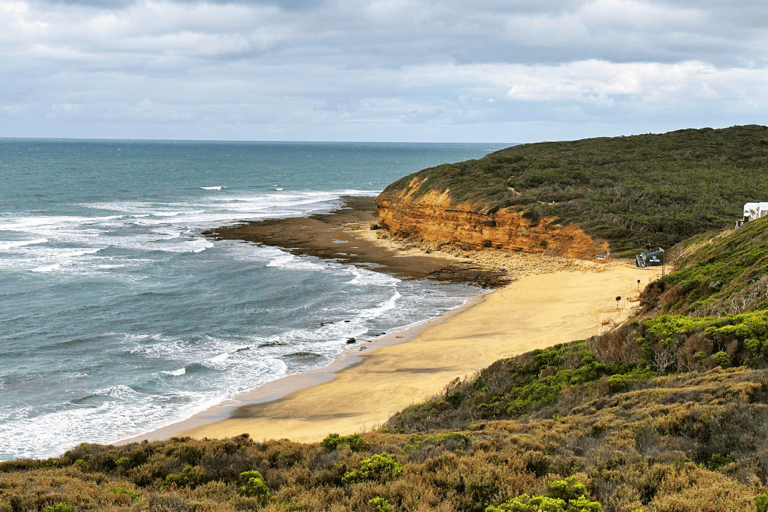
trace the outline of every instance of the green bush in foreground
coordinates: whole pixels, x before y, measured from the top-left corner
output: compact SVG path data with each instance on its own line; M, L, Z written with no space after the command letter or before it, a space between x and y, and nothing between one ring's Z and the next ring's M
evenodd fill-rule
M531 496L523 494L497 506L492 505L486 508L486 512L602 512L602 508L599 502L589 500L586 496L587 492L584 485L576 481L574 475L565 479L552 482L544 496Z
M258 471L246 471L239 474L240 494L247 497L256 498L264 505L269 499L269 490L264 481L262 474Z
M368 481L374 481L385 482L393 479L403 472L403 465L394 460L388 453L376 454L360 462L360 470L355 470L345 473L342 480L343 483L356 483Z
M762 493L754 496L754 501L756 506L757 512L768 512L768 493Z
M111 492L118 495L124 494L130 497L131 501L135 501L139 497L138 493L126 487L119 486L112 489Z
M321 443L322 447L330 450L334 450L343 445L349 446L352 451L358 451L368 448L366 443L359 434L354 434L347 436L343 436L343 437L336 433L330 433Z
M391 512L393 508L392 504L385 499L380 497L376 497L369 500L369 505L377 512Z
M181 473L167 475L165 479L165 485L169 487L174 484L179 487L184 487L193 485L197 478L197 474L196 473L191 465L187 465L182 471Z
M59 503L53 506L49 506L44 509L44 512L73 512L73 506L66 503Z

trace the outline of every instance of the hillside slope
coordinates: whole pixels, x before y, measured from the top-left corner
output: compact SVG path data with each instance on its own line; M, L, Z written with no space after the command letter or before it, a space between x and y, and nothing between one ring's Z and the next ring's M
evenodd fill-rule
M378 198L380 223L395 234L516 250L588 257L599 254L605 240L613 253L632 252L649 244L666 248L703 231L722 228L734 224L745 202L768 199L755 196L755 191L768 190L768 127L752 125L720 129L690 129L661 134L519 145L495 152L481 159L429 168L405 177L387 187ZM563 225L584 233L593 241L587 242L580 233L561 243ZM573 241L584 247L572 255L564 251Z
M699 316L735 314L768 308L768 217L746 224L736 229L703 233L678 245L671 251L675 258L676 271L645 288L642 299L645 314L655 311L682 313Z
M0 462L0 511L228 511L232 510L291 511L536 511L524 503L547 502L549 511L632 512L768 512L768 218L731 231L706 233L679 244L673 252L680 255L675 272L648 286L641 296L642 310L637 317L606 334L500 360L468 379L451 381L438 396L397 413L378 431L342 437L332 433L320 444L301 444L283 440L256 442L244 436L223 440L174 439L115 446L83 444L55 459Z

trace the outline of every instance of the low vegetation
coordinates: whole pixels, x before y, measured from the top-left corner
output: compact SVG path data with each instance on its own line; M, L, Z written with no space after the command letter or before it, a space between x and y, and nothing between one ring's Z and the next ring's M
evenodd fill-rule
M755 510L755 498L768 491L768 370L716 367L706 372L673 373L634 380L616 389L607 373L587 383L564 384L555 400L533 406L530 412L511 419L474 418L462 429L430 433L415 423L409 427L413 434L392 427L361 435L368 447L354 452L346 443L333 448L285 441L254 442L246 436L223 440L197 440L178 438L162 442L109 446L83 444L57 459L12 461L0 464L0 510L17 511L69 506L76 510L148 510L159 511L214 510L363 510L441 510L445 511L538 510L529 507L549 503L553 510L585 510L665 512L711 512ZM590 350L580 343L554 349L551 354L584 353ZM567 500L552 492L565 481L575 494ZM570 363L552 359L554 371ZM570 508L570 502L579 503L581 508ZM455 392L453 385L442 396Z
M678 254L675 264L677 270L645 288L642 298L645 314L661 312L675 312L699 316L733 314L768 308L768 217L746 224L740 228L726 231L708 232L680 244L671 251Z
M768 220L754 222L734 231L701 234L674 247L677 271L646 287L637 317L606 334L500 360L470 378L453 380L438 396L397 413L378 431L344 436L332 432L320 443L302 444L284 440L256 442L245 435L223 440L181 438L116 446L83 444L55 459L0 462L0 512L152 511L279 511L668 512L768 512L768 264L765 260ZM728 144L718 145L709 130L677 134L711 141L699 153L705 156L739 140L752 141L759 127L731 129Z
M660 135L647 135L519 145L490 154L481 159L429 168L403 178L389 186L384 192L394 192L408 188L414 176L421 181L416 197L433 190L441 192L448 190L454 204L470 201L492 214L502 208L514 208L533 220L545 217L559 224L577 224L593 236L608 240L616 253L633 253L647 244L669 248L685 239L705 231L734 225L745 202L766 199L755 196L755 191L768 190L768 126L737 126L725 129L682 130Z

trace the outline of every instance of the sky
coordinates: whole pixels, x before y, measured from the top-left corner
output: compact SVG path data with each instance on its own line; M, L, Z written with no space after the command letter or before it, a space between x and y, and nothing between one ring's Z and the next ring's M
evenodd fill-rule
M515 143L666 132L679 129L768 123L768 3L759 0L23 0L0 0L0 137L298 141L487 142Z

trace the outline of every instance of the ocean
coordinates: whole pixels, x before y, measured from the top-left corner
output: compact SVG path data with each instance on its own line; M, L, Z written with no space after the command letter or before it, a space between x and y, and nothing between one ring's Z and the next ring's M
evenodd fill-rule
M239 393L284 376L325 366L347 347L347 338L364 338L430 319L460 305L481 290L473 286L400 279L367 269L294 254L276 248L233 241L212 241L201 234L204 230L247 220L301 216L335 210L343 195L374 196L396 179L426 167L481 157L506 145L491 144L303 143L22 139L0 139L0 390L0 460L53 457L82 442L111 443L181 421Z

